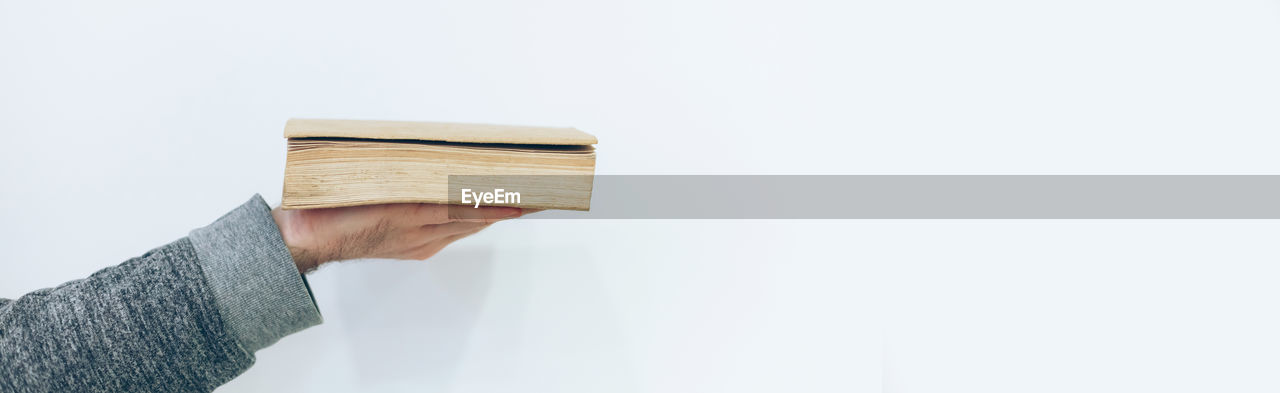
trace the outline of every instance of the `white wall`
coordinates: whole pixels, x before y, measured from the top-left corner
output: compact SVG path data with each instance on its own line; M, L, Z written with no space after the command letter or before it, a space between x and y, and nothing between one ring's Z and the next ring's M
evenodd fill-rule
M599 135L600 174L1275 174L1280 78L1280 5L1270 1L653 1L481 1L457 2L132 2L0 1L0 296L10 297L82 276L182 236L259 192L278 203L284 152L280 131L287 117L407 119L575 126ZM1275 391L1280 350L1278 222L1270 221L537 221L507 222L454 246L429 262L360 262L326 268L310 278L326 322L259 353L258 365L220 391L448 391L452 392L745 391Z

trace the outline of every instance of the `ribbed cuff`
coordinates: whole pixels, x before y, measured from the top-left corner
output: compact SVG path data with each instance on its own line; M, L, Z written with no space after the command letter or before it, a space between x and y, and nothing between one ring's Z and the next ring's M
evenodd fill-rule
M218 307L230 331L236 335L241 345L251 353L273 344L283 337L322 322L322 318L303 275L299 273L267 205L260 195L256 195L248 201L208 226L191 231L189 238L195 249L206 279L211 288Z

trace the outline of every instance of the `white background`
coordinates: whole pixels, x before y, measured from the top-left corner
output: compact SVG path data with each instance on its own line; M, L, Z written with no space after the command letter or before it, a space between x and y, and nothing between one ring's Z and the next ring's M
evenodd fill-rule
M674 1L249 2L3 1L0 10L0 294L7 298L83 276L182 236L259 193L278 204L284 156L283 123L289 116L459 121L579 127L599 136L599 174L1275 174L1280 110L1280 4L1274 1ZM262 351L254 368L219 391L636 392L766 391L1019 392L1034 391L1274 391L1280 388L1280 260L1277 221L1093 220L723 221L509 221L455 245L428 262L365 261L329 267L310 276L325 322ZM837 195L813 203L840 203Z

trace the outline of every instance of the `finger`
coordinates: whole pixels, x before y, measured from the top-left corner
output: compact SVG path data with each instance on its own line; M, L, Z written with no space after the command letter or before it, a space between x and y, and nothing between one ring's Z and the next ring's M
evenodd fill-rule
M437 224L442 224L450 222L450 205L422 203L415 203L413 204L407 204L405 209L395 212L397 215L394 219L406 226L417 226Z
M470 206L421 203L398 203L396 204L370 205L362 208L369 210L350 210L349 214L363 217L378 216L389 219L395 227L414 227L426 225L442 224L459 221L494 222L504 219L518 217L523 214L523 209L511 207L481 207L477 208Z
M481 222L452 222L452 223L423 226L417 235L433 241L445 237L457 234L482 230L492 224Z
M459 233L445 237L439 241L445 246L464 238L471 236L483 230L485 228L481 228L476 230L468 232Z
M420 248L429 243L454 235L464 233L474 233L487 227L492 224L476 222L455 222L451 223L421 226L413 229L400 231L390 243L385 248L393 254L400 254Z
M387 215L397 224L404 226L418 226L440 224L458 221L469 221L494 222L501 219L518 217L522 213L520 208L504 207L483 207L477 208L469 206L420 203L411 203L407 204L394 204L380 205L386 209L379 213Z
M519 217L523 212L521 208L507 207L481 207L477 208L472 206L450 205L448 211L449 217L451 221L492 223L504 219Z
M381 248L393 254L401 254L421 247L429 243L457 234L474 233L487 227L492 224L477 222L451 222L453 223L420 226L399 231Z
M428 243L416 249L409 251L408 256L413 259L422 260L430 258L449 245L456 241L479 232L482 228L470 231L454 234Z

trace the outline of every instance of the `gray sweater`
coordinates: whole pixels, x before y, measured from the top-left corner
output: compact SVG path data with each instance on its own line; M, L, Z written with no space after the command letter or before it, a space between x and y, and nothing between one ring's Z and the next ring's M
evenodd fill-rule
M0 299L0 392L208 392L242 373L253 364L255 352L292 333L322 322L304 277L299 274L265 202L258 195L205 228L196 229L185 237L83 279L29 293L15 300Z

